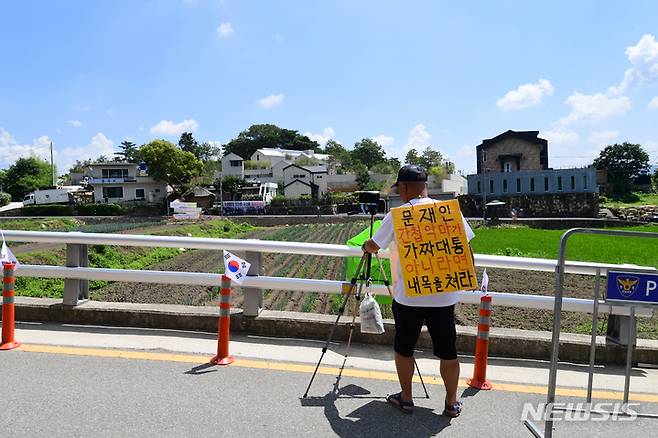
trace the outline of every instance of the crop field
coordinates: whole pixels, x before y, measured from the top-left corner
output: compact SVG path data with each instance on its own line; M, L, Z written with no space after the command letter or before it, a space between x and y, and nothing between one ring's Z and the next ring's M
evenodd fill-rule
M213 220L190 224L146 224L126 228L120 232L166 235L244 238L288 241L344 244L348 239L367 227L367 221L344 224L314 224L258 228L226 221ZM91 266L198 272L223 272L223 264L221 251L189 250L158 248L127 248L99 245L90 248L90 262ZM91 299L103 301L141 302L195 305L216 305L218 288L199 286L182 286L139 283L91 282ZM476 253L534 257L556 258L559 239L564 231L504 227L475 228L476 236L472 243ZM569 243L567 259L658 266L658 243L650 239L623 239L594 236L579 236ZM265 253L263 257L263 275L320 279L345 280L345 258ZM268 290L263 293L265 309L335 314L343 297L336 295ZM526 294L553 295L554 273L489 269L490 291ZM494 301L493 326L539 330L550 330L552 326L552 311L497 307ZM18 259L25 263L60 264L65 259L63 247L32 247L28 244L16 247ZM17 278L17 293L21 295L58 297L63 289L63 280ZM565 279L565 296L592 299L594 282L593 276L567 275ZM591 329L591 315L564 312L562 330L587 334ZM457 308L458 324L475 326L478 318L477 306L460 304ZM638 319L639 337L658 339L658 317ZM232 307L242 307L243 298L240 288L234 287ZM658 232L658 226L633 227L637 230ZM75 224L55 223L53 228L79 226ZM391 317L390 306L383 305L384 317ZM600 332L605 334L605 317L599 321ZM352 304L347 306L346 314L351 314ZM95 225L97 231L104 229L99 225ZM117 232L108 227L106 232ZM483 273L478 268L478 279Z

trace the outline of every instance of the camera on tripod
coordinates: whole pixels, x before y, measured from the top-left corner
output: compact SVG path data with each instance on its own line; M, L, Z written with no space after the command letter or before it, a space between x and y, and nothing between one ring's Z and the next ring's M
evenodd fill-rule
M361 213L366 214L375 215L377 212L380 200L380 192L376 191L359 191L354 193L358 195L358 201L360 209L352 214L357 214Z

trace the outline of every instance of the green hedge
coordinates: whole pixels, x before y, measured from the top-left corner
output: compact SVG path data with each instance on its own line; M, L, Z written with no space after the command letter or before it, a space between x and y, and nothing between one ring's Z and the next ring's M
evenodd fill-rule
M72 212L71 208L67 205L52 204L50 205L32 205L26 206L22 208L22 215L27 216L71 216Z
M127 213L127 208L123 206L118 204L108 203L90 203L86 204L81 204L76 207L78 215L87 216L114 216L123 215Z
M7 193L3 192L0 192L0 207L4 206L10 203L11 201L11 195Z

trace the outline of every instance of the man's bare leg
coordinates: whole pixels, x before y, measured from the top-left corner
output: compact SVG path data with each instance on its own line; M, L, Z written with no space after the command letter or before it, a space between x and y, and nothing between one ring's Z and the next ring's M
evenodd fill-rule
M446 403L453 406L457 401L457 393L460 370L460 365L458 359L450 360L442 360L440 362L440 373L446 389ZM413 361L412 363L412 374L413 372ZM396 365L397 363L397 355L396 357Z
M412 380L415 368L414 367L414 358L403 356L396 352L395 355L395 362L398 376L402 393L401 397L403 401L408 402L412 401Z

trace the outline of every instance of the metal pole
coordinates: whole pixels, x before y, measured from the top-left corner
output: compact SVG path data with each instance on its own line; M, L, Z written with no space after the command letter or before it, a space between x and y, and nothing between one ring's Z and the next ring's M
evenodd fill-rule
M636 340L635 337L636 328L635 325L635 306L631 306L631 312L630 316L628 341L626 363L623 404L626 405L628 402L629 396L630 382L632 366L632 362L633 348Z
M587 403L591 403L592 397L593 378L595 362L597 329L599 300L600 286L601 270L597 269L595 280L594 301L593 307L591 340L588 379L587 396Z
M50 142L50 156L51 166L52 180L52 184L53 188L56 188L56 180L54 164L53 153L53 144L51 140Z
M549 379L546 409L548 410L546 419L544 432L545 438L551 438L553 431L553 407L555 399L560 335L564 272L564 267L566 252L566 244L568 237L576 231L573 229L567 231L562 237L560 242L556 272L556 286L554 307L553 311L554 315L552 333L552 346L551 363L549 373Z

